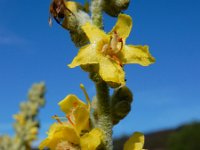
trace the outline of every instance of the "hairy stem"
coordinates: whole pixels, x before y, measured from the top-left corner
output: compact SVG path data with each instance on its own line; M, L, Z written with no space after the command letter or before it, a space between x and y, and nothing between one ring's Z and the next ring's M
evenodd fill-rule
M112 139L112 121L110 109L109 93L109 89L106 83L107 82L101 81L96 83L97 100L98 112L98 122L97 126L103 130L105 134L105 138L103 142L105 150L112 150L113 146Z
M92 18L93 24L100 28L103 28L102 17L102 10L103 0L92 0L91 5Z
M92 79L95 83L96 87L97 99L97 107L98 119L97 124L96 126L100 128L105 133L105 137L103 141L103 145L102 149L105 150L111 150L113 149L112 136L112 126L113 128L112 122L110 104L109 88L106 82L103 81L103 80L97 77L98 75L99 74L97 74L93 76ZM102 12L103 0L92 0L91 6L92 18L93 24L97 26L99 28L103 28L102 16ZM98 78L96 81L95 77L96 77ZM99 79L101 80L98 80Z

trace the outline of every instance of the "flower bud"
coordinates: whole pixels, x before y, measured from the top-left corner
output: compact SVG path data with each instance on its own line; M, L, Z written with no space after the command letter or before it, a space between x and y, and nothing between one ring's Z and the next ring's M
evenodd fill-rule
M106 83L112 88L117 88L121 86L121 84L119 83L117 83L109 81L109 82Z
M133 101L133 97L132 92L127 88L129 87L124 86L122 87L121 87L115 90L112 96L111 100L111 104L112 120L114 125L118 123L121 120L130 112L131 108L131 102Z
M113 124L116 124L121 120L128 114L131 109L131 103L130 103L126 101L122 101L118 103L113 107L115 108L112 108L112 118Z
M81 65L81 67L84 71L93 73L97 73L99 69L99 68L98 64L88 64L86 65Z
M80 4L76 2L71 1L67 1L63 3L62 2L58 3L54 2L56 1L54 0L52 4L50 6L50 13L54 18L58 24L59 24L64 28L68 30L69 30L71 37L72 40L75 44L78 47L82 46L88 43L88 39L86 35L81 28L81 26L87 22L91 22L91 19L87 12L88 10L87 5L83 6ZM52 5L56 3L56 7L55 9ZM58 11L57 8L63 8L62 10ZM62 6L62 7L60 6L61 4ZM51 21L51 16L50 18ZM52 24L51 22L50 24Z
M129 5L130 0L108 0L104 2L103 8L105 12L111 16L115 17L119 15L118 14L122 12L122 11L127 9Z
M126 86L122 86L122 87L115 89L115 90L112 96L112 105L114 105L120 101L124 100L131 103L133 99L133 95L129 88Z

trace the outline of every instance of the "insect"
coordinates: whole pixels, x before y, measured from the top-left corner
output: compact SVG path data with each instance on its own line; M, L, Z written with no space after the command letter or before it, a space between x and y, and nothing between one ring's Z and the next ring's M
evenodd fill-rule
M67 13L73 14L70 9L68 9L65 5L65 0L53 0L50 5L49 12L50 13L48 21L49 22L49 26L52 26L52 18L54 18L55 19L57 23L61 25L61 23L66 16Z

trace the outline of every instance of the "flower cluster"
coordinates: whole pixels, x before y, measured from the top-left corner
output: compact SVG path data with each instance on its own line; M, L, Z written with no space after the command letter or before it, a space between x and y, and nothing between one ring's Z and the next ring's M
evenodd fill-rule
M47 147L53 150L62 150L67 149L80 150L78 149L85 150L95 150L101 143L101 141L103 137L103 132L98 128L93 128L92 130L90 123L90 112L91 108L90 105L90 101L84 89L83 85L81 85L81 86L86 94L86 96L87 104L86 104L79 99L76 95L69 95L59 102L60 109L66 114L66 119L67 117L68 121L62 122L60 117L54 116L52 117L55 118L58 122L59 123L54 123L50 128L48 133L48 137L40 144L40 149L45 149L43 148ZM96 140L91 140L94 139Z
M58 121L52 125L51 126L48 132L48 137L42 141L39 147L42 150L46 148L48 148L52 150L96 150L96 149L101 147L102 143L102 141L104 138L104 131L94 125L92 127L92 118L90 114L91 114L92 110L90 100L87 93L82 84L81 83L81 88L82 88L85 94L87 104L86 104L82 101L75 95L71 94L67 96L57 104L59 105L61 110L65 113L66 117L64 117L68 121L61 121L63 117L53 116L53 118ZM142 149L144 142L144 137L142 133L137 132L132 135L132 137L125 143L124 148L124 150L142 150Z
M39 84L34 84L31 88L28 94L28 100L20 104L20 111L12 117L16 120L15 121L13 125L15 133L16 134L12 137L6 136L1 136L0 139L0 150L27 150L31 149L31 144L32 146L33 141L37 139L40 123L38 119L37 118L39 111L39 110L45 103L45 97L44 99L45 91L45 84L43 83L37 83Z

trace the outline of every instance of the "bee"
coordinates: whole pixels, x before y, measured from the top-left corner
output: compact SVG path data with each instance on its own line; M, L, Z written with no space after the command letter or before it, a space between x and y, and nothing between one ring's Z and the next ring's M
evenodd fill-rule
M73 14L70 9L68 9L65 5L65 0L52 0L51 5L50 3L49 13L50 13L48 21L50 27L51 25L52 27L52 18L54 18L57 23L61 25L61 24L63 20L66 16L67 13L69 13L73 15Z

